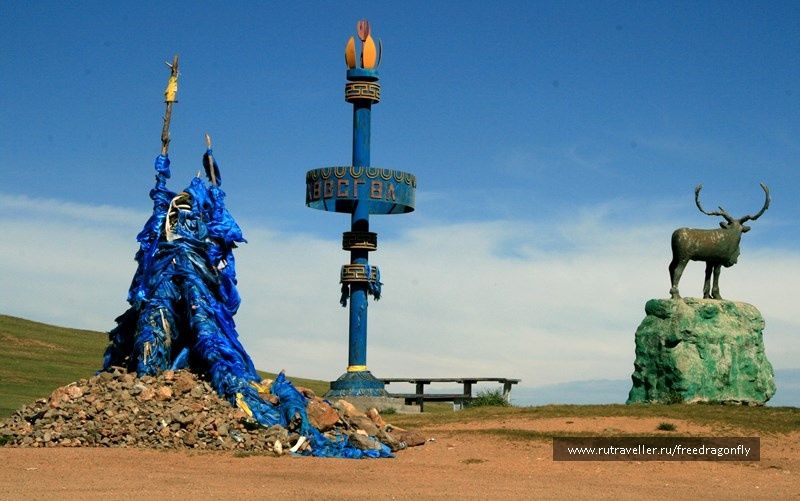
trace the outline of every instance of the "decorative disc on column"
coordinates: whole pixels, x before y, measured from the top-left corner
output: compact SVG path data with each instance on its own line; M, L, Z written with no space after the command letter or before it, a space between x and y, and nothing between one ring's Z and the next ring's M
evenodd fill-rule
M376 82L348 82L345 86L345 100L348 102L352 102L356 100L363 99L376 103L380 101L380 85Z
M373 266L361 264L347 264L342 266L340 276L340 283L369 282L378 282L380 278L379 271L377 266Z
M354 250L362 250L373 251L377 250L377 233L364 231L349 231L343 233L342 245L342 249L347 251Z
M370 214L399 214L413 212L415 204L416 176L409 173L391 169L372 167L339 166L320 168L308 171L306 177L306 205L312 208L334 212L353 213L355 201L360 200L367 203Z

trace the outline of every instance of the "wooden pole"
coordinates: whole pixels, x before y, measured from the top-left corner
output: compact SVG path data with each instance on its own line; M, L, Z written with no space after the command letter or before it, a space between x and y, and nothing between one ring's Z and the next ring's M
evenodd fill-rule
M164 93L166 106L165 114L163 118L163 124L161 138L162 147L161 154L167 156L170 139L170 131L169 133L173 105L177 100L178 60L178 55L176 54L173 59L172 64L166 63L170 67L171 71L167 86Z
M213 157L211 153L211 146L212 144L210 135L207 133L205 133L205 139L207 147L208 167L209 175L212 185L217 185L216 176L214 165L214 161Z

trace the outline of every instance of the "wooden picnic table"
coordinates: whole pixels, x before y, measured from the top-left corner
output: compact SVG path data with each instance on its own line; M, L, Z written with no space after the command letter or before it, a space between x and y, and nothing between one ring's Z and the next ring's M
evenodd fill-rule
M510 398L511 387L515 384L519 383L521 379L499 378L465 377L467 378L382 378L381 380L387 385L394 383L409 383L415 385L415 393L409 394L390 394L391 397L404 398L407 404L412 403L417 403L420 407L421 412L423 409L424 401L451 401L456 405L461 405L473 399L472 392L473 385L482 382L495 382L503 384L503 389L502 396L508 402ZM425 393L425 386L433 383L457 383L463 385L463 390L461 394Z

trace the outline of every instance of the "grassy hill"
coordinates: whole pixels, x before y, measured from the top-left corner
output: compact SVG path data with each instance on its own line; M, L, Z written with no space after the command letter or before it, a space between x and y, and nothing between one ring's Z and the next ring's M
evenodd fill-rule
M0 419L4 418L23 405L50 394L55 388L92 375L99 368L107 342L106 334L92 331L63 328L8 316L0 315ZM390 420L401 426L413 427L451 423L514 418L531 419L561 417L588 417L621 416L634 418L655 417L666 419L685 419L696 423L712 425L728 432L741 429L759 433L790 433L800 431L800 407L746 407L711 405L552 405L522 408L492 407L472 408L456 413L449 411L453 408L447 404L431 405L425 410L436 411L418 415L394 415ZM541 440L564 434L564 430L547 432L498 429L488 429L481 433L509 436L518 440ZM323 381L289 377L295 384L310 388L320 395L328 390L329 384ZM274 378L276 374L259 371L262 377Z
M48 395L56 388L77 380L92 376L101 365L103 354L107 344L107 337L105 333L59 327L0 314L0 419L7 417L15 410L28 403ZM328 390L329 384L323 381L289 377L295 384L307 387L321 395ZM276 374L259 371L261 377L274 378Z
M0 315L0 417L4 417L23 405L48 394L56 388L73 381L91 376L100 366L107 341L106 335L102 333L58 327L8 316Z

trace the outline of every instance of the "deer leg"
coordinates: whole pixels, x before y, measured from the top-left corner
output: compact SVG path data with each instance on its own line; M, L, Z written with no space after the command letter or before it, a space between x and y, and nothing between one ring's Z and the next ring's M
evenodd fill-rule
M681 276L688 261L682 261L674 257L669 266L670 277L671 281L671 285L670 294L672 299L680 299L679 291L678 290L678 286Z
M719 279L721 268L721 264L714 265L713 274L713 287L711 297L718 300L722 300L719 290Z
M703 291L703 298L706 299L711 298L711 293L710 295L711 287L711 280L712 272L715 267L711 262L706 262L705 275Z

